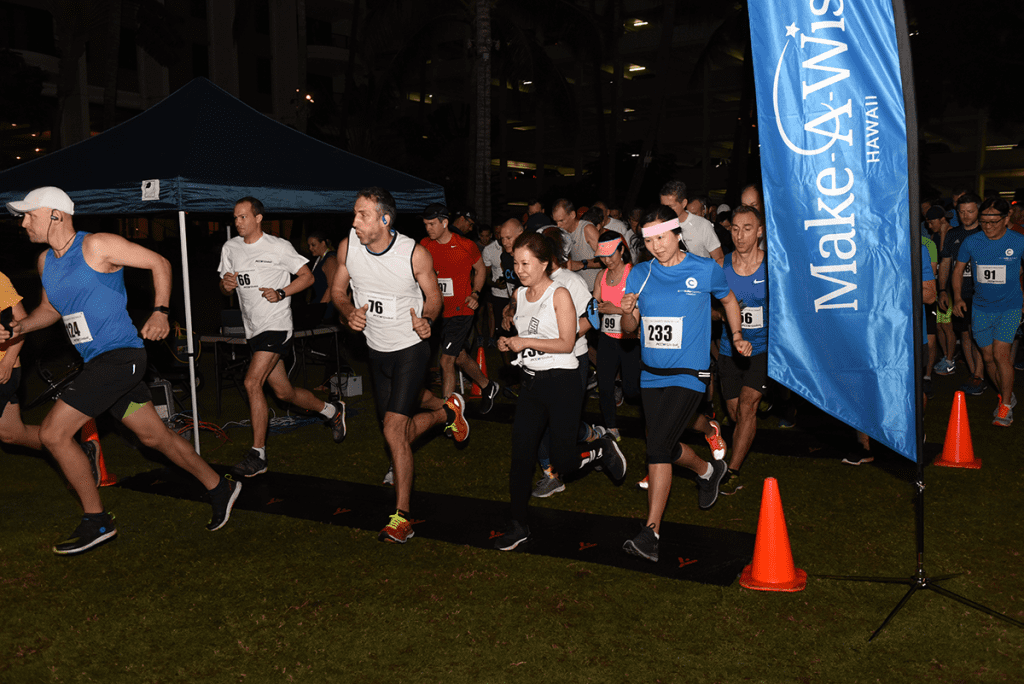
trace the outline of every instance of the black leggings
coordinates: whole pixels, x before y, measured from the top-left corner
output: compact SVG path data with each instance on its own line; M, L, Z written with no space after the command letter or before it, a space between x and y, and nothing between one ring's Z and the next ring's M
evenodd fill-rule
M512 457L509 475L509 488L512 517L524 524L533 486L533 477L539 447L546 429L550 428L550 453L552 469L561 474L573 473L581 468L581 450L577 448L577 433L583 392L576 369L558 369L539 372L533 377L524 374L512 429Z
M604 426L608 428L616 428L615 374L620 368L624 395L632 399L640 395L640 345L637 339L617 339L600 333L597 348L597 375L600 407Z

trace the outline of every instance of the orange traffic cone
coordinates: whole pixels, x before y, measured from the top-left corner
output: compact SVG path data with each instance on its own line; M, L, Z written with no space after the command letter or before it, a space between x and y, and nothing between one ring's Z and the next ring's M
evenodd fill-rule
M482 345L477 350L477 356L476 361L484 376L487 376L486 364L484 348ZM482 389L474 382L472 385L470 397L482 398Z
M107 472L104 460L95 420L91 419L86 422L81 431L81 440L83 443L89 441L94 441L96 452L97 464L100 475L100 486L111 486L117 484L117 477Z
M770 477L765 479L755 545L753 562L744 568L740 578L740 585L745 588L766 591L795 592L803 590L806 586L806 572L794 566L791 550L776 479Z
M964 392L958 390L955 394L948 425L942 456L934 462L935 465L949 467L980 469L982 464L980 459L974 459L972 440L968 420Z

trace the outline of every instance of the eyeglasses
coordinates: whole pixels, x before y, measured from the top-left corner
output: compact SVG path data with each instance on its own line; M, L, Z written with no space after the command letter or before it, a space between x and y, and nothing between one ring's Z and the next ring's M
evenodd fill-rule
M1002 215L998 215L996 218L991 215L983 215L979 223L982 225L993 226L1002 223L1005 217ZM988 220L983 220L987 218Z

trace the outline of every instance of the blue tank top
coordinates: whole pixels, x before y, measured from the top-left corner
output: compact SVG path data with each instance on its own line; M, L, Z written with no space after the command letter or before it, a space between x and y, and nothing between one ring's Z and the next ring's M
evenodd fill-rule
M732 264L733 253L725 255L724 269L728 285L741 306L742 337L752 345L752 356L767 352L768 340L768 304L766 280L766 256L753 274L746 276L737 275ZM733 356L732 333L727 324L723 326L719 349L721 355Z
M91 268L85 261L82 248L84 240L89 233L80 232L75 235L69 250L58 259L51 250L46 254L41 278L48 300L63 319L64 326L70 340L86 362L107 351L124 348L143 348L143 343L127 312L127 299L122 269L112 273L100 273Z

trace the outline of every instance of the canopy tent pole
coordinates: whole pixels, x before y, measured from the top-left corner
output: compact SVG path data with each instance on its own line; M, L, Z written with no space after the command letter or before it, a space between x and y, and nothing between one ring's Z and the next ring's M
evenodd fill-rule
M201 455L199 433L199 413L197 397L195 367L195 359L193 341L193 335L189 269L185 217L185 212L179 209L178 216L181 248L183 291L185 310L187 347L192 408L193 432L193 440L196 453Z

